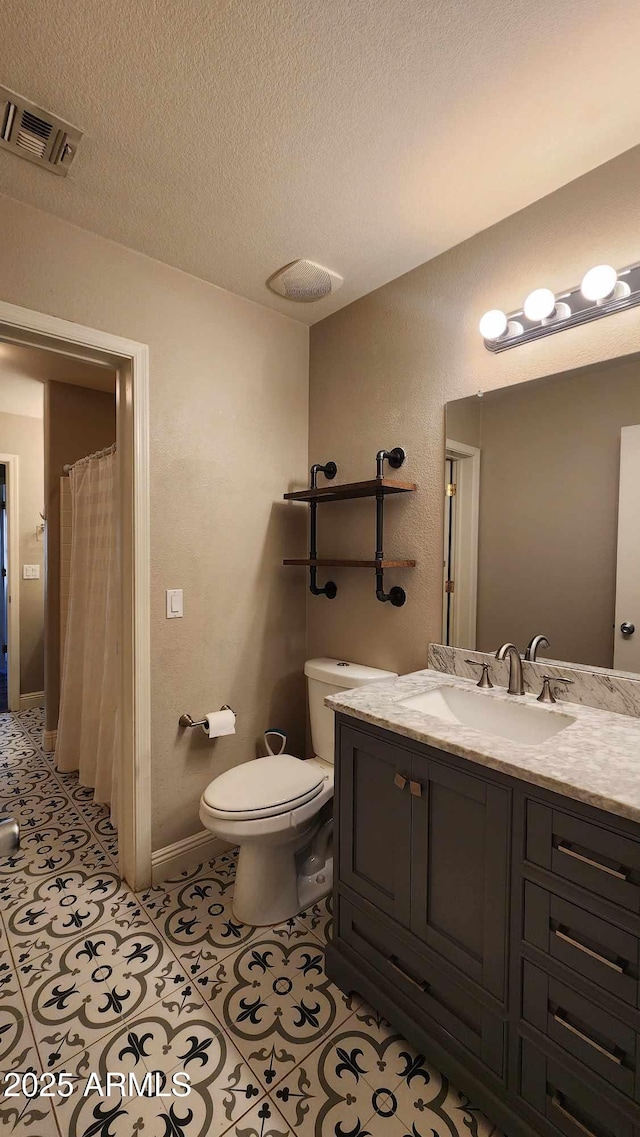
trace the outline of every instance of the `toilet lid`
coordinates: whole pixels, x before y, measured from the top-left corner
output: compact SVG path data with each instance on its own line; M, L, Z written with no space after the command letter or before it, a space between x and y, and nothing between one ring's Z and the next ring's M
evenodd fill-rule
M315 763L309 763L287 754L257 759L230 769L213 780L206 789L203 796L205 804L210 808L230 816L242 817L259 814L263 816L285 812L312 800L320 791L325 781L325 776Z

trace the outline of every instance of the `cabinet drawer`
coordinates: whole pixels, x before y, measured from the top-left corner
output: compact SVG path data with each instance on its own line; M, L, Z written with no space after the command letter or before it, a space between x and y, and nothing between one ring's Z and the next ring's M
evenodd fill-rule
M634 1007L638 1005L638 941L635 936L597 917L587 910L570 903L529 882L525 882L524 937L527 942L557 959L576 972Z
M614 1105L608 1102L589 1080L578 1078L527 1040L523 1039L521 1044L520 1091L522 1098L555 1126L558 1131L568 1137L638 1137L639 1131L632 1121Z
M526 856L529 861L552 872L560 878L566 879L635 913L640 913L640 842L613 832L604 827L532 800L527 802L526 821Z
M638 1037L635 1031L589 1000L527 961L524 961L522 1010L523 1018L548 1036L560 1046L629 1097L638 1098L637 1073L637 1053Z
M417 1012L423 1013L501 1077L503 1072L505 1023L458 984L443 976L432 966L425 964L419 952L405 945L386 924L367 915L343 898L339 899L339 936L356 952L411 1001Z

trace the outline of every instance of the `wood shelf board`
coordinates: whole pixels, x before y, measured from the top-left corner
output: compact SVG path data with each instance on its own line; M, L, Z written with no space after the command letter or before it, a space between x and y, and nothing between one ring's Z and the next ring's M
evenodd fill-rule
M373 497L379 492L388 495L401 493L414 492L417 488L416 483L405 483L387 478L375 478L367 480L335 486L328 484L315 489L308 489L284 494L284 499L309 503L314 502L318 503L369 497Z
M411 568L416 566L415 560L395 560L385 559L380 561L372 560L328 559L284 559L282 565L289 566L324 567L324 568L335 567L358 568L372 569L379 568L383 569L394 568Z

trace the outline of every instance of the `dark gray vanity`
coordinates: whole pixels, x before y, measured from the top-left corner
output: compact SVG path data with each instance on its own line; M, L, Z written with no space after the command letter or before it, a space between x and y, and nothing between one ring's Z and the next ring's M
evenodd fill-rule
M328 972L344 990L356 989L511 1137L640 1137L640 955L640 613L637 470L640 459L640 388L637 361L629 360L490 391L448 404L445 427L443 644L429 646L429 669L328 699L336 714L336 779L335 938L327 954Z
M336 932L327 953L327 973L344 991L357 990L504 1130L507 1137L640 1137L640 1087L639 1066L640 823L569 797L415 738L409 715L401 734L374 724L373 689L350 698L361 710L345 709L345 699L336 699ZM382 720L390 718L388 699Z

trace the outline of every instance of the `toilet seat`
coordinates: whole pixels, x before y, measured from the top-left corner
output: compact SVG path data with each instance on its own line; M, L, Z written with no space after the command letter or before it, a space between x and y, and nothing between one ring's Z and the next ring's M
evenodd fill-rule
M210 815L218 818L238 821L274 817L287 813L314 800L322 791L328 776L314 761L306 762L291 755L282 754L253 760L231 769L220 775L211 782L204 792L202 800Z

